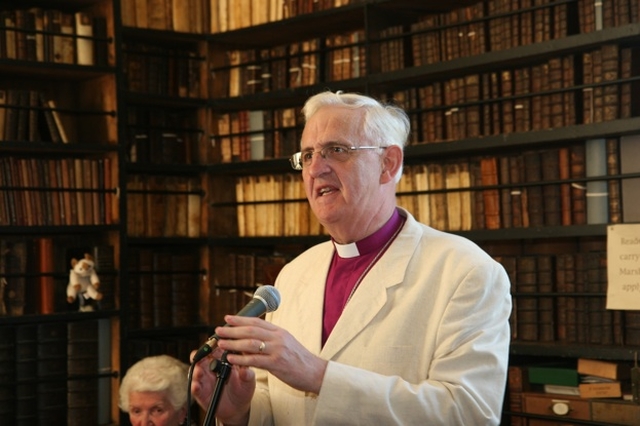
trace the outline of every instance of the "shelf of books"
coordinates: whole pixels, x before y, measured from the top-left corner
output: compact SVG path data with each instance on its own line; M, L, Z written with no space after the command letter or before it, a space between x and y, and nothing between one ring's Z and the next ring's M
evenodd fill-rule
M441 230L461 234L477 242L504 265L512 281L512 366L523 368L534 362L576 363L581 358L629 364L638 349L638 311L607 309L607 235L612 225L640 223L638 204L640 169L636 164L640 134L640 107L633 95L638 89L640 14L637 3L623 0L525 1L488 0L446 4L440 11L418 1L371 1L336 4L289 15L292 10L307 10L297 2L288 2L281 16L269 16L253 23L219 22L209 38L211 70L209 92L213 121L214 164L209 169L212 192L209 230L212 237L211 262L215 277L213 288L251 288L266 279L268 269L261 265L280 262L318 241L328 238L309 212L299 175L291 173L286 157L297 150L302 125L299 107L309 95L326 89L364 92L405 107L411 119L413 132L405 152L405 172L398 186L398 204L410 210L419 220ZM569 395L568 412L582 413L570 418L596 423L636 424L638 419L628 379L621 379L621 394L610 400L595 392ZM505 424L552 424L560 415L538 401L555 398L522 375L520 390L510 387L505 404ZM221 265L235 265L220 274ZM225 2L211 2L218 7L226 8Z
M120 297L126 312L122 320L121 368L124 372L134 363L146 356L168 354L187 362L191 350L198 347L212 331L209 304L204 302L209 300L209 276L207 238L209 187L205 177L207 165L212 162L209 131L210 113L207 108L207 48L201 25L206 14L201 8L202 2L179 3L122 1L122 37L121 138L124 151L126 214L126 236L123 248L126 252L126 289ZM128 422L128 417L122 413L120 419L123 424Z
M112 397L119 371L118 340L120 237L119 166L113 4L108 0L83 1L33 2L23 5L3 5L0 9L0 81L0 282L0 416L10 424L108 424L114 419L118 404Z

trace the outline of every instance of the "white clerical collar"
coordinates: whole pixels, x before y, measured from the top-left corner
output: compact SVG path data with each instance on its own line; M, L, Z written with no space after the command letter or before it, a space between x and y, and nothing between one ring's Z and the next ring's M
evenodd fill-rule
M339 244L334 241L334 245L337 252L340 258L351 258L358 257L360 254L356 242L345 244Z

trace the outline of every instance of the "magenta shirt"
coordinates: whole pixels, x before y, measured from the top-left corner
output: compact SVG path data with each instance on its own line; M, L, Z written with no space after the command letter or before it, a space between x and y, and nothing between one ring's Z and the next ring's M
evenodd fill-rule
M351 293L374 263L378 260L388 241L393 238L404 222L404 218L396 209L393 215L384 226L374 233L360 241L351 244L341 245L334 242L335 251L329 271L325 289L322 342L323 346L338 320L350 297Z

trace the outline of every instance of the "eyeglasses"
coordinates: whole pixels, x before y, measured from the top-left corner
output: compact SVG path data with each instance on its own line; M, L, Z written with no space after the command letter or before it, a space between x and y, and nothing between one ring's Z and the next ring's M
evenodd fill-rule
M319 153L321 157L327 160L339 162L345 162L354 151L369 149L385 149L388 147L370 146L353 146L349 147L340 145L328 145L317 151L305 150L307 151L298 152L292 155L289 160L293 169L296 170L301 170L305 167L310 167L312 160L314 154Z

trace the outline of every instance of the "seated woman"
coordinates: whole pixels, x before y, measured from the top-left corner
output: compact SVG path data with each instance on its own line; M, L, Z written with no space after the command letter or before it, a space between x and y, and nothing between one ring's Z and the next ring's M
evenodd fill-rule
M119 406L124 412L129 413L130 422L134 426L148 425L161 426L177 426L183 424L187 415L187 381L188 365L171 356L161 355L147 357L139 361L130 367L123 379L119 391Z

